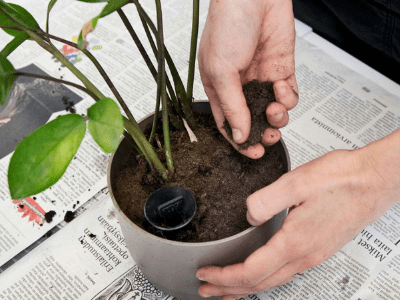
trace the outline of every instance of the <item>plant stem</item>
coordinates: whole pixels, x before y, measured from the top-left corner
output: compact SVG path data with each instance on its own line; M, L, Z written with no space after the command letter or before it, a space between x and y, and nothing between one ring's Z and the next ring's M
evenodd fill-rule
M22 30L26 32L32 40L36 41L42 48L49 52L54 56L70 70L85 86L89 90L100 99L104 98L104 96L85 76L71 63L63 56L55 46L47 42L40 36L36 32L29 30L20 24L5 12L1 7L0 10L7 18L13 22L15 22L17 26L17 30Z
M177 97L180 101L181 107L182 105L182 110L189 125L194 127L196 125L192 116L191 101L187 100L187 95L183 85L182 81L170 55L164 44L163 43L165 54L165 58L168 64L172 76L174 80L175 85L175 89L177 93ZM140 15L142 15L145 20L156 37L158 34L157 29L151 19L144 10L140 4L138 0L132 0L134 4L135 4Z
M62 53L53 45L45 42L40 36L30 30L26 30L26 33L34 40L43 48L50 53L55 57L66 67L83 83L85 87L93 93L96 97L101 99L106 97L78 70L78 69L64 57Z
M88 91L92 93L95 99L102 99L106 97L71 63L66 59L63 55L47 38L43 39L44 32L40 30L39 33L32 31L17 23L17 29L25 31L31 39L35 41L45 50L50 53L55 57L77 77L84 85ZM157 169L164 180L168 182L168 171L159 159L153 148L140 129L137 123L134 119L128 119L123 117L125 128L135 141L138 146L149 163ZM16 22L13 18L6 13L0 7L0 11L9 19L14 22Z
M156 103L155 108L153 121L151 133L149 139L149 141L151 144L154 137L155 134L158 121L160 107L161 91L161 77L159 72L157 75L157 86L156 99Z
M42 79L60 83L72 86L85 92L90 96L96 101L100 100L96 95L86 88L72 82L67 81L48 76L41 75L37 74L28 73L20 72L16 72L15 75L20 76L30 77Z
M122 9L117 10L120 17L131 36L137 47L144 60L152 75L156 82L158 82L158 74L152 62L135 31L128 19L122 10ZM170 96L171 97L166 100L171 101L177 114L181 114L178 102L176 98L175 93L169 80L167 76L166 82ZM181 124L178 118L177 118L172 114L170 114L171 118L171 122L173 123L175 127L179 128ZM148 36L149 40L155 56L157 57L157 50L151 37ZM147 24L144 29L148 31ZM158 110L157 113L158 115Z
M63 39L53 35L47 33L43 33L50 38L61 42L75 48L80 50L81 51L90 59L97 69L105 81L112 92L116 99L120 104L122 108L126 114L128 118L136 123L136 122L133 116L128 107L109 77L101 65L95 57L86 49L79 49L77 44Z
M157 37L158 51L158 58L157 56L158 64L158 71L160 78L160 92L162 104L162 120L163 124L164 144L164 149L166 157L167 165L168 169L172 175L174 172L174 168L171 149L170 140L169 126L168 111L166 95L166 80L165 67L164 42L163 29L162 10L160 0L155 0L156 5L158 33Z
M193 0L193 7L192 28L191 39L190 50L189 67L188 71L187 90L187 97L189 101L192 101L193 97L193 87L195 71L196 54L197 48L198 33L199 23L199 0Z
M0 25L0 28L5 29L9 29L23 31L23 29L18 27L6 25Z
M168 175L168 171L163 164L159 159L154 149L148 141L140 129L137 129L128 119L124 117L124 126L125 128L135 141L141 151L151 166L156 168L162 177L164 181L168 181L169 179Z

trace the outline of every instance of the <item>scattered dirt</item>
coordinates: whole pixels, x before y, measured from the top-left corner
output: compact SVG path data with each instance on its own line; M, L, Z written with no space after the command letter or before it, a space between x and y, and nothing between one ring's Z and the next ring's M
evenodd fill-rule
M53 222L52 221L53 218L56 214L56 212L52 210L45 213L45 219L47 223Z
M246 200L249 195L275 181L285 172L284 158L277 150L276 145L267 148L264 156L257 160L252 160L238 153L225 139L219 132L211 115L196 116L199 126L194 131L199 141L191 144L187 133L176 131L171 134L171 141L173 157L176 171L172 181L166 185L171 186L180 186L192 193L197 203L197 212L192 222L185 228L177 232L165 234L151 226L145 219L143 210L144 204L150 194L165 185L159 180L158 176L152 173L147 163L143 157L132 153L124 170L120 172L113 182L113 192L121 208L128 217L140 227L149 232L158 236L180 241L193 242L202 242L216 240L228 237L238 233L250 227L246 217ZM265 116L265 108L262 112ZM158 138L162 141L162 137Z
M70 222L74 219L75 215L75 213L71 211L67 211L65 214L64 219L64 221L68 223L69 222Z
M266 128L270 128L272 127L269 123L266 116L266 109L270 103L276 101L273 89L273 82L261 82L257 80L253 80L245 84L242 89L246 99L247 105L251 113L251 129L249 137L246 142L238 145L240 149L246 149L250 146L261 142L262 136ZM224 128L230 138L232 139L232 131L229 124L226 119L224 123Z

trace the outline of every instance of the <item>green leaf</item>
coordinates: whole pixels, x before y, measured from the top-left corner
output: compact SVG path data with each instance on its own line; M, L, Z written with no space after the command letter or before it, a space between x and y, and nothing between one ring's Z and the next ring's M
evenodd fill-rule
M79 35L78 40L78 48L82 50L82 49L86 47L86 36L96 28L99 19L104 17L114 12L130 2L130 0L113 0L108 2L98 16L97 16L85 24L82 29ZM84 1L80 0L78 1L87 2L102 2L100 1Z
M15 28L19 24L32 31L39 29L39 25L31 14L24 8L16 4L7 3L2 0L0 0L0 25L11 26L15 26ZM13 36L17 36L21 32L20 30L6 29L2 29L7 33ZM9 19L10 16L12 20Z
M108 98L103 98L88 109L88 127L91 134L94 139L99 146L107 153L111 153L115 151L120 143L120 139L123 133L123 119L119 107L112 99Z
M99 15L98 18L102 18L114 12L124 6L130 2L130 0L114 0L108 2Z
M5 56L1 55L0 56L0 105L4 105L12 89L14 83L17 77L15 74L15 70L13 66Z
M49 18L50 12L53 7L57 1L58 0L51 0L48 5L46 20L46 31L48 34L49 30Z
M23 139L17 146L9 164L8 173L8 180L10 193L12 199L19 199L40 193L54 184L61 178L77 151L82 141L86 131L86 124L85 120L82 116L75 114L70 114L61 116L42 126Z
M1 56L7 57L26 40L29 38L28 34L24 32L19 32L19 35L16 35L14 39L7 44L2 50L0 53Z

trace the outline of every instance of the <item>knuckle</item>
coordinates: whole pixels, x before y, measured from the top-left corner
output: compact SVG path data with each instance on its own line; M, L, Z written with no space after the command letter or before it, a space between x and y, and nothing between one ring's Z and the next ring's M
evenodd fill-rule
M245 277L247 278L243 278L241 284L242 286L252 288L257 285L258 281L253 278L249 277Z
M240 115L240 110L238 110L238 108L233 106L228 102L223 101L223 102L220 103L221 108L224 113L225 117L228 118L232 118L238 115Z
M245 275L241 277L240 284L245 287L251 288L257 285L260 281L259 277L253 267L251 263L250 264L248 260L246 260L243 265L243 275Z
M326 260L328 257L325 253L321 252L323 253L319 252L321 253L314 253L313 252L312 257L311 256L308 260L307 269L313 268L317 266Z
M227 72L227 66L223 64L219 58L214 56L210 56L206 58L208 59L202 58L202 66L208 75L212 80L217 80L219 81L226 76Z
M268 288L268 287L262 284L261 284L254 286L252 289L252 293L258 293L266 291Z
M310 253L311 249L310 248L311 246L309 242L304 242L304 235L300 226L296 223L291 221L288 215L288 222L284 222L282 229L282 241L281 241L287 250L288 259L293 260L298 258L303 257Z

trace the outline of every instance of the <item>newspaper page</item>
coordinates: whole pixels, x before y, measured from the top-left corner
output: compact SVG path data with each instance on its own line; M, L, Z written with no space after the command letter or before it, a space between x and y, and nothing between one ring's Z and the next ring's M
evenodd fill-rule
M61 299L80 300L157 299L175 299L158 290L142 275L131 257L127 248L118 223L115 210L109 195L104 194L99 202L32 251L0 275L0 299L53 300Z
M364 145L391 132L400 126L398 99L362 76L339 64L333 59L305 40L298 37L296 47L297 78L300 90L300 103L290 114L291 122L283 131L283 137L288 147L294 168L333 149L353 149ZM400 208L397 204L378 221L364 230L347 245L326 262L307 272L291 283L264 293L246 297L250 299L396 299L399 292L399 247ZM50 191L13 204L8 195L6 183L7 155L0 162L0 211L5 213L0 219L0 265L46 233L52 223L39 225L36 216L41 211L36 204L42 208L42 214L60 203L53 225L61 220L65 211L80 205L105 185L105 167L107 158L88 137L77 156L77 163L70 166L65 178ZM126 32L116 31L123 23L113 15L101 20L95 31L88 36L90 50L98 57L106 71L115 76L113 81L133 110L134 116L140 118L152 110L155 91L151 75L139 58L137 51ZM84 295L95 295L85 291L92 284L89 279L70 270L72 266L97 270L87 275L95 282L93 277L96 272L104 271L105 267L78 260L81 255L71 255L74 251L62 252L61 256L35 258L46 249L51 252L51 237L30 253L0 275L2 284L7 283L2 293L11 299L19 299L11 286L20 286L20 282L31 282L35 276L41 278L40 268L46 268L46 274L69 274L60 278L66 292ZM190 34L189 8L182 14L183 8L189 6L189 1L179 0L162 1L165 6L167 46L176 62L178 69L184 78L188 50L182 48ZM102 6L70 1L61 1L55 5L50 23L51 33L60 32L64 39L74 41L84 22L97 14ZM9 58L20 68L31 67L32 63L47 74L72 81L72 75L48 54L37 54L35 46L27 46L26 50ZM81 54L65 47L60 42L59 46L76 66L87 71L91 80L97 84L106 96L112 95L91 63ZM115 270L127 270L135 264L122 259L118 267L114 266L115 275L101 277L108 281L91 290L104 291L121 276ZM15 1L26 3L29 11L36 16L45 14L48 2L43 0L33 1ZM74 93L82 98L77 105L80 114L92 102L86 95L72 89ZM84 219L77 219L57 233L54 238L64 239L69 236L68 227ZM125 10L134 25L139 24L133 6ZM194 93L196 99L204 99L205 95L198 80ZM202 5L200 28L204 25L208 2ZM91 233L97 236L95 227L84 225ZM132 63L125 63L125 57L132 58ZM144 3L145 8L151 8L151 3ZM131 290L128 283L122 290ZM73 186L85 182L82 188ZM28 206L27 212L18 211ZM85 242L92 242L91 238L86 237ZM40 280L36 289L42 289ZM21 284L21 293L27 293ZM143 37L143 33L138 29L138 34ZM70 263L62 261L68 257ZM92 151L99 151L93 156ZM33 263L29 270L28 263Z

